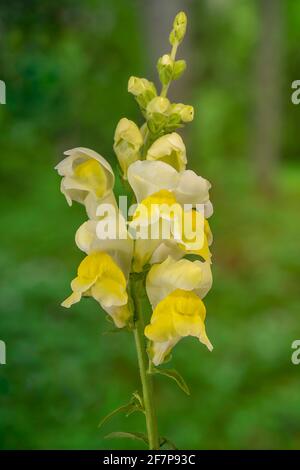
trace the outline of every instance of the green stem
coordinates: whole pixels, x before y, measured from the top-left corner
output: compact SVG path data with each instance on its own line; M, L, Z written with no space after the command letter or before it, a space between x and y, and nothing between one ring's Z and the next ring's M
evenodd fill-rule
M144 334L144 323L141 305L140 301L141 289L143 281L141 280L135 281L137 282L132 281L132 287L131 292L135 313L135 324L134 335L138 360L143 396L143 401L145 410L147 431L149 443L149 449L152 450L159 449L159 441L157 427L157 422L154 403L152 376L147 371L148 359L146 349Z
M172 48L170 56L173 61L175 61L178 45L180 45L176 41L172 47ZM167 95L168 90L172 80L170 80L170 82L162 86L162 88L160 96L162 97L166 97Z

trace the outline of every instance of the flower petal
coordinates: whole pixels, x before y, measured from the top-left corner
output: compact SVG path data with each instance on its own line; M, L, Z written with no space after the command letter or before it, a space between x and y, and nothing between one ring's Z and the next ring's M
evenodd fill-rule
M129 322L132 316L132 315L128 307L128 305L124 305L120 306L116 306L106 307L103 306L104 310L111 316L114 321L115 325L119 328L122 328L126 326Z
M181 289L177 289L160 301L154 310L151 319L150 324L145 327L145 335L152 342L149 349L151 360L157 365L163 362L172 349L182 337L191 336L196 337L212 351L212 346L206 335L204 321L206 312L204 304L201 300L194 292Z
M166 163L159 161L137 161L128 167L128 175L127 173L128 180L135 194L138 203L162 189L171 190L177 186L179 179L179 174L176 170Z
M55 169L58 171L59 175L63 176L61 186L61 190L70 206L73 200L83 204L93 202L92 207L97 206L101 200L111 193L114 185L114 174L110 165L102 156L90 149L81 148L75 148L65 152L67 157L56 165ZM88 212L93 212L91 207L87 208ZM90 198L87 197L91 194Z
M65 300L62 305L68 308L74 303L78 302L84 294L95 298L105 310L106 309L111 314L115 313L119 326L122 319L124 320L128 312L123 309L114 312L113 307L125 306L128 300L128 296L126 290L126 280L124 275L120 268L115 262L111 256L103 252L94 252L85 257L78 267L78 276L72 281L71 285L73 292L70 297Z
M103 238L102 230L98 230L96 229L101 228L99 224L107 223L112 225L116 223L114 217L108 216L101 220L103 221L91 220L87 221L80 226L76 233L75 240L78 247L83 251L88 254L100 251L106 252L109 256L110 255L122 270L126 278L128 278L130 270L133 253L133 240L127 233L125 225L118 232L118 228L126 222L120 213L120 225L116 225L116 238ZM125 238L117 238L120 233Z
M178 288L181 288L185 290L192 290L200 287L203 274L202 273L201 262L197 262L197 263L184 259L177 261L170 257L168 257L163 263L152 266L147 276L146 285L147 292L151 305L155 308L159 302L160 302L173 291Z
M132 121L126 118L122 118L119 122L116 128L114 138L114 150L116 154L120 165L126 179L127 174L127 170L130 165L134 162L140 158L140 149L143 143L143 137L139 129L136 124Z
M179 134L173 132L173 133L165 135L159 138L152 144L147 153L146 160L153 161L160 161L164 162L168 164L179 172L184 170L186 166L187 160L186 153L186 149L182 139Z
M209 191L211 184L205 179L198 175L192 170L187 170L182 172L180 176L179 182L174 192L177 201L182 204L203 204L209 200Z

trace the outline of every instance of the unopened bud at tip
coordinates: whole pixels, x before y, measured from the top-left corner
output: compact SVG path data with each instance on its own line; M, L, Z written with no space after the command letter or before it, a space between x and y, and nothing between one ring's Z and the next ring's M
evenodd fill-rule
M173 23L173 29L169 37L171 45L172 45L176 42L180 43L183 39L185 35L186 31L187 23L187 19L186 14L182 11L176 15L176 16Z

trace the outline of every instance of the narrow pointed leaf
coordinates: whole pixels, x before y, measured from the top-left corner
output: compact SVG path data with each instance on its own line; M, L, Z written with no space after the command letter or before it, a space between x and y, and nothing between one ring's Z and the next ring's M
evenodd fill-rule
M115 415L122 412L128 414L133 409L131 408L135 408L134 411L136 410L136 406L132 403L127 403L129 404L123 405L121 406L111 412L102 418L99 424L98 423L98 428L100 428L104 423L110 419Z
M166 376L172 379L176 382L180 389L184 391L187 395L190 395L190 391L188 386L183 378L179 373L179 372L174 369L160 369L158 368L154 367L151 369L151 373L154 373Z

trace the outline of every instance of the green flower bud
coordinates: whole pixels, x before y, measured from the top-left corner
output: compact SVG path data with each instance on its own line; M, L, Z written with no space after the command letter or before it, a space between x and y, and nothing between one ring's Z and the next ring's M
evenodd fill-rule
M168 99L163 97L156 97L151 100L147 106L147 115L150 115L154 113L165 114L168 110L170 106L170 103Z
M174 20L173 27L173 29L169 37L169 38L171 45L174 45L176 42L179 43L182 41L185 35L187 23L187 18L185 13L183 12L179 12L176 16Z
M179 60L174 63L173 74L173 80L179 79L181 75L182 75L186 68L186 64L185 60Z
M148 117L147 124L148 128L151 134L157 135L161 133L166 126L169 117L159 113L153 113L149 119Z
M128 92L132 94L136 97L138 103L142 109L146 109L147 105L153 98L157 96L157 92L154 84L146 79L137 77L131 76L128 83Z
M179 103L177 104L173 104L170 108L169 113L170 115L174 114L178 114L183 122L190 122L193 120L194 116L194 110L193 106L187 105L181 104L183 103Z
M127 176L127 170L130 165L134 162L140 158L140 149L143 144L143 138L141 133L139 129L135 123L123 117L119 122L116 128L114 138L114 145L113 147L118 159L120 165L124 174L125 179Z
M157 68L160 80L163 85L167 85L172 79L173 74L174 62L169 54L166 54L159 58L157 65Z

